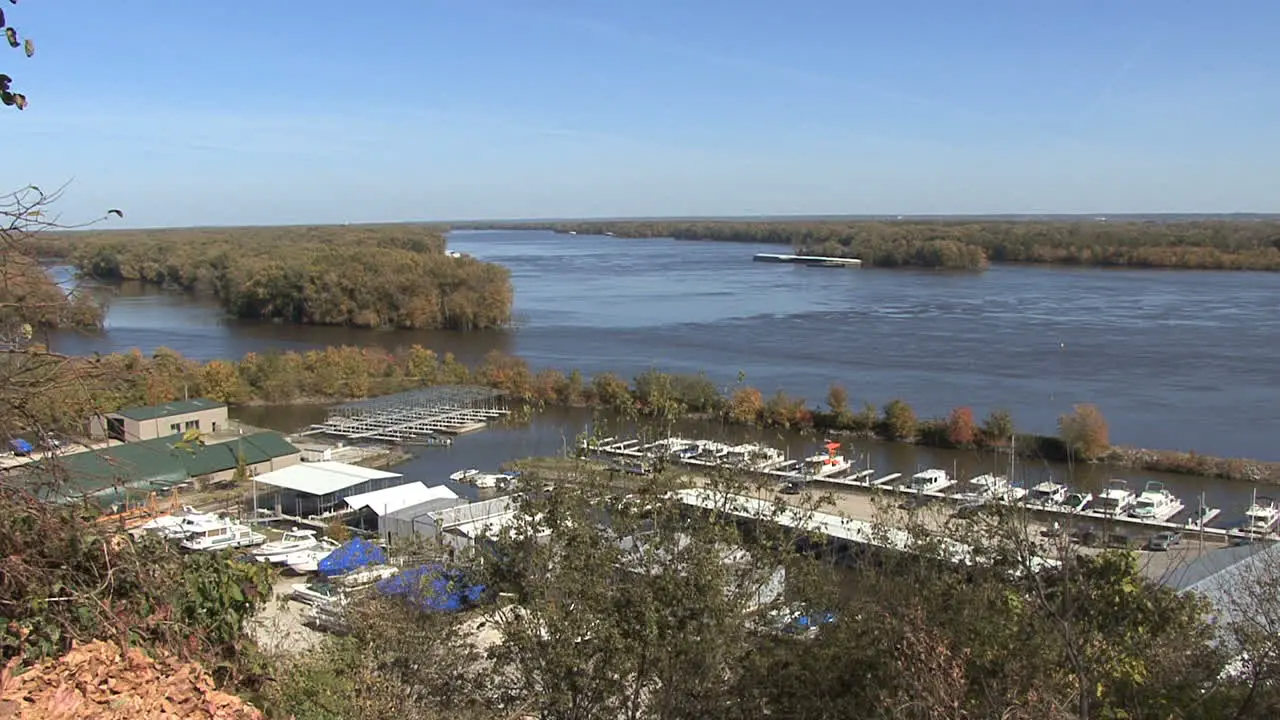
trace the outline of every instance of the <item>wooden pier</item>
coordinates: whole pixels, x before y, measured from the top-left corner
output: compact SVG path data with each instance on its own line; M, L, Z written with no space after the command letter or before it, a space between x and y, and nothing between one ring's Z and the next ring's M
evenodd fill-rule
M300 435L324 434L341 437L347 440L373 440L396 443L417 444L447 444L439 434L456 435L475 431L508 414L508 410L500 404L501 393L487 388L447 386L414 390L341 405L331 409L325 421L314 425Z

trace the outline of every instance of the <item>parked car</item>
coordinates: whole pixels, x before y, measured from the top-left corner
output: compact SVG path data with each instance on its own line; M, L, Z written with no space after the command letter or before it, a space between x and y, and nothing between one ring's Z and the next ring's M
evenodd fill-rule
M932 503L936 498L925 495L916 494L911 496L898 505L899 508L905 510L912 510L926 506Z
M805 488L804 482L792 481L787 483L781 488L780 493L788 495L796 495L801 493Z
M1180 545L1182 541L1182 533L1174 531L1163 531L1155 534L1148 540L1148 549L1154 551L1166 551L1173 547Z
M1113 532L1107 536L1106 543L1108 547L1124 549L1131 549L1135 547L1137 543L1134 537L1122 532Z
M1092 526L1086 525L1077 528L1072 532L1071 539L1083 546L1093 546L1099 541L1100 537L1099 532Z
M976 517L988 508L985 502L978 501L976 502L966 502L957 507L953 517L959 519L968 519Z

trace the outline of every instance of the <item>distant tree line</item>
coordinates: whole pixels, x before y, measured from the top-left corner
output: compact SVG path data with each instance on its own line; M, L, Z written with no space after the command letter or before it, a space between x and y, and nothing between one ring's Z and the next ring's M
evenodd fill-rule
M859 258L869 265L885 267L911 266L966 269L979 269L990 263L1042 263L1096 266L1280 271L1280 222L1265 220L1163 222L1059 221L787 221L669 221L526 223L500 226L521 229L543 229L634 238L652 237L782 244L807 254Z
M85 275L106 280L140 280L193 291L212 292L230 313L240 318L276 320L304 324L425 329L483 329L504 326L510 319L513 291L506 268L467 257L447 257L444 237L433 227L409 224L296 227L208 228L68 233L32 242L29 251L40 256L65 258Z
M376 349L347 346L304 352L250 353L238 361L214 360L202 364L162 347L149 358L137 352L77 359L80 381L60 386L31 401L26 410L34 425L77 434L81 417L129 406L158 404L190 395L203 395L232 405L253 403L286 404L358 399L423 386L477 384L498 389L535 410L546 407L596 407L647 422L664 423L693 419L912 443L933 447L970 449L1013 448L1026 457L1055 461L1102 462L1151 470L1280 484L1280 464L1210 457L1188 452L1113 447L1107 421L1096 405L1080 404L1059 418L1056 437L1019 432L1010 413L996 409L979 422L969 407L958 407L943 417L922 419L906 401L896 398L881 406L867 402L855 407L845 387L833 383L821 407L779 390L770 396L742 382L724 389L704 375L672 374L653 369L630 380L609 372L588 377L577 371L532 370L523 359L493 351L476 368L416 345L402 355Z

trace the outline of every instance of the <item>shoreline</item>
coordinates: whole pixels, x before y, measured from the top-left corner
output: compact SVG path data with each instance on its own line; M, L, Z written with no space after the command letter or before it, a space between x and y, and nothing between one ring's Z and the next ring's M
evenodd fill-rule
M249 353L237 360L192 361L168 350L158 350L151 358L136 352L78 359L87 372L75 386L74 396L41 398L47 406L33 409L33 417L49 419L44 426L73 436L78 422L68 422L68 407L92 408L92 412L111 412L127 406L157 404L174 400L186 391L237 407L319 407L422 387L472 384L504 392L521 415L552 407L598 409L645 421L710 420L745 427L753 426L910 444L928 448L1008 451L1011 446L1021 457L1059 462L1084 462L1138 470L1280 486L1280 461L1219 457L1192 452L1111 445L1100 409L1090 405L1077 406L1059 419L1061 428L1070 430L1071 444L1062 437L1019 432L1010 413L995 409L979 422L968 407L957 407L945 418L918 418L909 404L897 398L879 407L865 401L855 410L843 386L832 384L824 408L779 391L766 398L761 391L741 383L723 390L704 375L669 374L650 369L629 381L608 371L589 377L579 372L545 369L534 373L523 359L495 352L472 368L448 353L440 355L417 344L403 353L353 346L334 346L307 352ZM65 366L76 373L77 363Z

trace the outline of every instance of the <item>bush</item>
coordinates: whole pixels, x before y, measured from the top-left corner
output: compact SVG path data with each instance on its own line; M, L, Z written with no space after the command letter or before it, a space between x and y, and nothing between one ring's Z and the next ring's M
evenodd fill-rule
M909 440L916 436L918 428L918 421L914 411L905 401L895 398L884 406L881 424L881 433L887 440Z
M1088 404L1076 404L1071 413L1059 416L1059 436L1070 452L1085 461L1093 461L1102 457L1109 449L1109 431L1107 422L1096 405Z

